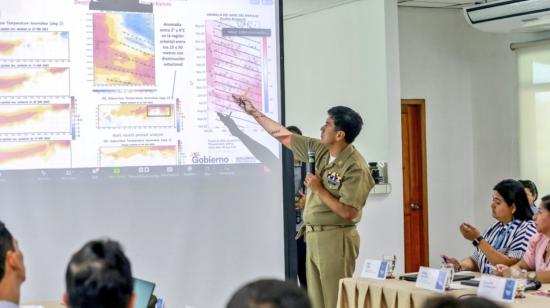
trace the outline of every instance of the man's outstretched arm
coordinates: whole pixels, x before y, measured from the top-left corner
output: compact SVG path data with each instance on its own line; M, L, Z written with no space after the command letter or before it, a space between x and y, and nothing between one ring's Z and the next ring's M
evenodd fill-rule
M286 146L289 147L291 143L292 133L286 127L264 115L262 112L258 111L245 95L240 96L236 95L233 95L233 98L238 105L248 114L251 115L262 128L281 143Z

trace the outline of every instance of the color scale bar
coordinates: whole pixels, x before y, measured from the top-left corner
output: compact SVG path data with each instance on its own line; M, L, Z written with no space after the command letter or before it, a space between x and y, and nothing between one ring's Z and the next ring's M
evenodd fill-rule
M76 129L75 118L76 114L75 111L75 100L74 96L71 97L70 112L70 120L71 134L72 140L76 140Z
M268 113L269 111L269 105L268 84L268 60L267 41L267 37L265 36L261 39L263 39L263 74L262 72L263 78L263 83L264 108L264 112Z

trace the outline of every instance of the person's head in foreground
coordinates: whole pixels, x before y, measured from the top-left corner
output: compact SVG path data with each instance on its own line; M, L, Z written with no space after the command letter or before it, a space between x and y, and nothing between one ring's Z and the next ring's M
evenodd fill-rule
M66 293L64 297L65 304L71 308L133 308L135 301L135 296L133 293L133 280L130 263L118 242L110 240L94 240L87 243L73 255L66 269Z
M259 280L249 283L242 287L232 296L225 308L310 308L311 306L309 299L305 291L299 287L294 283L272 279Z
M20 287L26 278L26 273L23 255L20 249L17 241L6 227L3 222L0 221L0 302L6 301L18 305L20 298Z
M426 301L424 308L500 308L503 307L494 302L490 300L481 297L473 296L462 298L457 298L450 296L443 296L441 297L432 298Z

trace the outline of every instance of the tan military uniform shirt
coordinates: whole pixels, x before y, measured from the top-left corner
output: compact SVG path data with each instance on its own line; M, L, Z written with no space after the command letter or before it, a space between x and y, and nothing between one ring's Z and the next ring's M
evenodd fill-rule
M327 148L316 139L293 134L290 147L296 159L307 162L308 158L308 150L315 150L315 160L316 174L321 177L323 186L335 197L342 203L354 207L359 211L359 215L352 221L345 220L334 212L320 200L320 198L309 190L307 191L306 204L304 211L304 223L307 225L353 225L359 222L361 218L361 211L365 204L369 193L374 185L374 181L369 171L368 164L352 144L348 145L336 158L332 163L329 163L330 154Z

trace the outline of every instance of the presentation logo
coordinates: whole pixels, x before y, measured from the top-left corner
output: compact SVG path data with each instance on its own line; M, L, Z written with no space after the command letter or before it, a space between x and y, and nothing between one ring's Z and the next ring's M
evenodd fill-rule
M193 153L192 159L191 160L193 164L225 164L229 163L229 158L227 157L216 157L208 155L208 156L204 155L200 155L200 153Z

